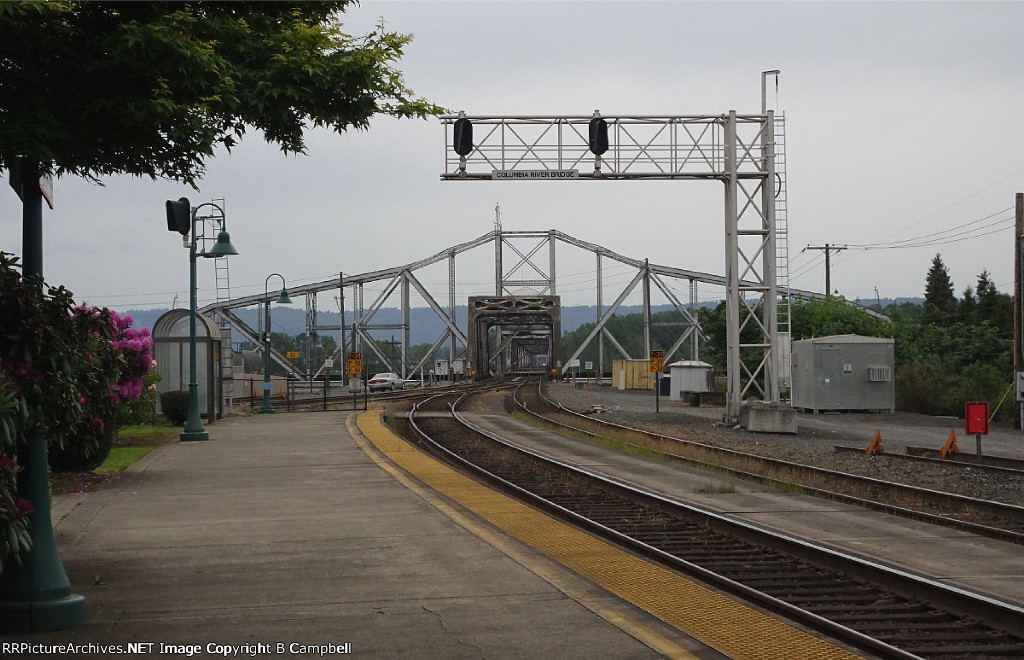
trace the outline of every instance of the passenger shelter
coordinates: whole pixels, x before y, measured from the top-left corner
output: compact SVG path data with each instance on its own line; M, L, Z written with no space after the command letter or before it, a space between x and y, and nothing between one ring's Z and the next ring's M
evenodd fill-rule
M157 384L157 413L161 412L159 394L169 391L188 391L189 375L190 313L188 309L172 309L159 317L153 325L154 356L161 379ZM223 417L223 404L221 376L221 330L207 315L196 312L196 354L197 358L196 381L198 385L199 411L201 416L207 419Z

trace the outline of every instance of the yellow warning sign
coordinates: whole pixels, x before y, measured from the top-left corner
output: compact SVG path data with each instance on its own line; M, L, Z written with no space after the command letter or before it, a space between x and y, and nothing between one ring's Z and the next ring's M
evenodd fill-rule
M659 373L663 371L664 365L664 350L651 350L649 353L649 371L653 373Z
M362 354L359 352L348 352L347 357L347 373L350 375L362 375Z

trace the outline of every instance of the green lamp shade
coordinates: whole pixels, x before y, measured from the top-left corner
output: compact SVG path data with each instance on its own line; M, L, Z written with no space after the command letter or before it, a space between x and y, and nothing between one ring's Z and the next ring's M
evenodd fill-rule
M279 304L292 304L292 301L285 287L282 288L280 295L276 302Z
M206 253L208 256L215 257L229 256L238 254L237 250L231 243L228 231L220 231L218 235L216 243L210 251Z

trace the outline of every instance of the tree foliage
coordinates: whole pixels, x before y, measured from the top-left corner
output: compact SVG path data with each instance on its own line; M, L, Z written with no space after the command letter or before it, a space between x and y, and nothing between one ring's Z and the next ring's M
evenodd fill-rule
M382 22L366 36L346 35L339 17L351 0L325 2L0 2L0 169L8 169L23 155L46 171L92 178L118 173L175 179L195 185L218 144L230 148L252 127L287 153L305 152L304 130L309 126L328 126L339 132L367 128L372 116L425 117L443 109L411 93L395 65L412 37L387 30Z
M940 254L936 254L927 275L926 280L924 308L924 323L944 325L951 325L956 319L957 303L952 282L947 268L942 261Z
M791 333L794 340L845 334L856 334L868 336L883 337L891 336L891 325L870 315L866 310L850 305L842 296L831 296L823 300L818 299L794 302L791 307Z

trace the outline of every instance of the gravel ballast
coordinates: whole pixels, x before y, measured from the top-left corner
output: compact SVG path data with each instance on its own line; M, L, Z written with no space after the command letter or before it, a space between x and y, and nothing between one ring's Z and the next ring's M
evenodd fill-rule
M583 383L559 382L545 384L545 395L573 412L587 412L591 418L644 429L680 439L832 470L977 498L1024 506L1024 476L956 465L945 466L884 456L869 456L862 452L838 452L835 445L865 449L877 429L882 429L885 454L902 454L908 445L940 448L951 429L956 429L961 452L975 452L975 438L962 438L962 421L901 413L845 413L825 415L800 415L798 434L752 433L721 422L724 410L719 406L694 407L662 397L657 405L652 391L615 391L609 387ZM983 439L985 451L1016 458L1024 458L1024 440L1017 432Z

